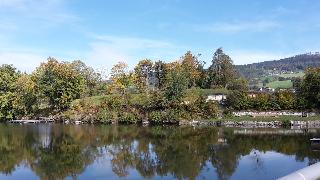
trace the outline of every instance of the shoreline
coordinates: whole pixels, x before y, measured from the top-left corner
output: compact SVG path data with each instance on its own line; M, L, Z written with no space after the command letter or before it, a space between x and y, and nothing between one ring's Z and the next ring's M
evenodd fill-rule
M148 121L142 121L134 123L123 123L114 121L98 122L90 122L82 120L71 120L50 118L54 121L30 120L18 120L8 121L8 123L24 124L28 124L51 123L74 124L78 125L81 124L116 124L123 125L134 124L146 126L162 125L183 126L206 126L219 127L242 128L282 128L301 129L320 128L320 116L302 117L296 117L298 116L290 117L286 116L270 117L256 117L245 116L241 117L235 117L225 118L206 120L184 120L164 121L155 123Z

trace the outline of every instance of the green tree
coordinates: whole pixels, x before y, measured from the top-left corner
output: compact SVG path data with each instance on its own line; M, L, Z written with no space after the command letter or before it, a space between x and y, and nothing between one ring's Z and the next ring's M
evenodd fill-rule
M235 79L236 75L236 71L232 60L228 55L223 52L222 48L218 48L215 52L213 57L212 64L209 68L209 80L212 87L223 87L227 88L230 84Z
M6 120L13 119L15 115L14 107L14 103L16 87L16 82L20 75L20 73L11 65L4 65L0 66L0 121L4 121Z
M294 109L296 106L296 98L295 94L289 91L282 91L275 93L275 94L278 104L282 110L287 110Z
M38 109L38 94L36 90L36 84L32 79L30 75L24 74L17 79L16 83L16 90L15 95L14 108L18 115L21 116L26 116L33 115Z
M167 82L166 81L165 95L166 99L173 102L180 102L180 101L184 94L188 86L188 79L180 63L176 62L172 63L171 64L166 78Z
M249 88L248 87L248 81L244 78L241 78L237 79L233 80L233 81L228 88L230 90L236 90L240 91L247 92Z
M72 100L79 98L84 89L84 80L82 76L74 69L70 63L59 63L56 59L49 57L46 63L42 63L36 70L33 74L33 78L36 83L37 81L37 87L42 95L48 99L50 107L57 110L63 110L69 107Z
M139 62L134 69L135 73L135 78L136 76L135 83L136 87L138 88L140 92L144 92L150 86L150 82L152 74L152 70L153 64L151 60L147 59L139 61Z
M306 107L310 108L314 108L319 109L320 107L320 68L310 68L306 70L305 75L300 88L300 94L302 98L303 96L304 102Z
M234 91L231 92L227 97L226 103L229 108L236 110L246 110L250 108L250 98L249 98L247 93L246 92L234 90Z
M18 79L19 75L19 72L17 72L16 68L11 65L10 65L5 64L0 66L0 94L7 93L7 92L11 92L15 91L15 84L14 82Z
M85 82L85 89L83 97L84 96L91 96L97 94L97 92L96 92L99 85L100 84L102 83L102 79L101 74L97 73L92 67L88 67L85 63L79 60L76 60L71 63L72 68L82 76Z
M161 61L156 61L154 64L153 70L154 72L155 81L156 81L155 85L158 89L162 89L164 87L165 83L165 78L167 74L167 68L165 63Z
M272 108L270 108L271 104L271 101L272 103L270 95L266 93L260 93L256 95L256 97L251 99L252 101L252 107L257 110L268 110Z

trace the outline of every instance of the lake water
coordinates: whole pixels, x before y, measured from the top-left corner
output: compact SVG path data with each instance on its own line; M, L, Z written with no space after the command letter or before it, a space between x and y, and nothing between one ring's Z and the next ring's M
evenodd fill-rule
M320 152L315 150L310 147L309 139L313 137L320 137L320 131L316 130L264 129L241 129L206 127L197 128L189 127L151 127L129 126L95 125L72 125L52 124L24 125L0 124L0 179L247 179L275 179L312 164L320 161Z

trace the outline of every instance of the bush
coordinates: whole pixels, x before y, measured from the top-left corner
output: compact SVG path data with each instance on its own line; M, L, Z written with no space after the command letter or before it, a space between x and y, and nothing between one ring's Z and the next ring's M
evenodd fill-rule
M168 123L177 123L175 122L179 121L179 111L178 111L171 109L167 109L163 111L153 111L149 113L148 119L151 123L155 124Z
M163 121L165 117L163 112L161 111L153 111L149 113L148 117L149 121L157 123L159 123Z
M129 124L141 122L142 120L142 119L139 114L140 113L134 112L123 112L125 113L121 113L119 116L119 118L118 122L121 123Z
M98 121L102 123L110 123L114 120L118 118L117 117L116 113L112 111L108 111L105 109L101 109L98 113L96 118L97 118Z

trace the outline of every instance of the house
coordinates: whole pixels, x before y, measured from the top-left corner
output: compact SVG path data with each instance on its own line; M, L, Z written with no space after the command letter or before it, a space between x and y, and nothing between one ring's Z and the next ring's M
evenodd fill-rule
M275 89L274 88L266 87L261 87L260 89L259 87L257 91L262 92L275 92Z
M249 92L248 95L248 97L252 98L256 98L257 94L256 92Z
M211 94L213 95L208 95L206 101L206 102L211 101L215 101L220 103L222 101L226 99L226 95L222 94Z

